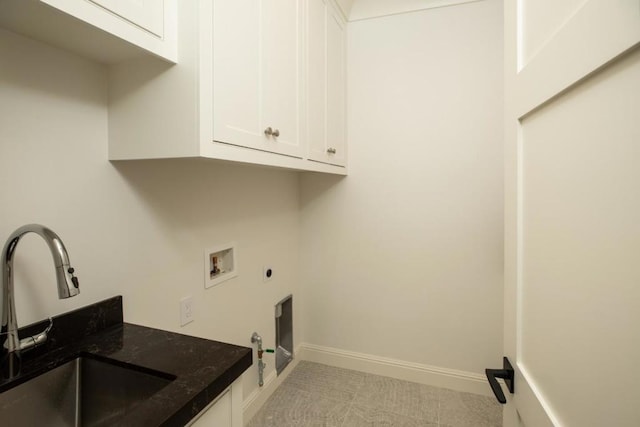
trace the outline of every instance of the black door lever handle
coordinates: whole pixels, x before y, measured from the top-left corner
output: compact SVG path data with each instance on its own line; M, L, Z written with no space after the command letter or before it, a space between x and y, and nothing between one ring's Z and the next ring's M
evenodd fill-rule
M486 375L493 392L499 402L502 404L506 404L506 398L499 383L498 384L497 378L504 379L507 387L512 395L514 392L514 370L507 357L503 357L503 369L485 369Z

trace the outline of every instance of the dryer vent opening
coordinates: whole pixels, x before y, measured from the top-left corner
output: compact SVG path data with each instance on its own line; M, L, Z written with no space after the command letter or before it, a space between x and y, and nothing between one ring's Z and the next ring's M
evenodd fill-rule
M280 301L275 307L276 346L276 369L278 376L293 359L293 319L292 294Z

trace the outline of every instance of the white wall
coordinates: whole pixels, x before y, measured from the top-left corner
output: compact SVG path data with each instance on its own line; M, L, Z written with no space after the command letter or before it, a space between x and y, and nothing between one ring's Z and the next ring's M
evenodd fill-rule
M502 345L502 14L501 1L491 0L349 23L349 176L343 179L307 174L301 180L304 315L306 340L313 344L409 362L476 373L500 363Z
M58 300L51 257L42 239L30 234L20 242L16 255L16 296L18 321L21 326L119 294L124 295L125 321L248 346L254 329L261 333L267 346L274 346L274 304L291 292L298 297L299 197L296 173L202 161L160 161L113 163L107 162L107 70L102 66L0 29L0 238L3 242L16 227L33 222L45 224L61 235L81 283L81 295L67 300ZM238 245L239 277L205 291L203 284L203 249L234 240ZM179 298L193 294L197 320L182 329L179 325ZM245 396L257 386L257 368L252 368L243 381ZM275 268L275 278L267 285L262 282L262 265L269 263ZM276 367L271 355L267 356L267 375ZM294 325L297 343L301 340L299 327Z
M107 70L101 65L0 30L0 231L3 241L16 227L33 221L48 225L64 239L81 282L80 297L57 301L50 254L36 235L21 240L15 265L18 321L23 325L119 294L124 296L126 321L248 346L252 330L261 332L267 345L274 344L273 305L290 292L298 297L294 340L475 373L500 361L502 332L501 2L490 0L460 6L436 9L353 23L350 28L349 87L350 177L302 175L300 188L297 173L194 160L108 163L107 159ZM206 247L234 240L238 242L240 277L207 291L203 287L202 251ZM177 301L187 294L195 297L196 322L180 328ZM244 378L245 397L255 389L258 373L253 368ZM260 281L263 264L275 266L276 276L267 286ZM276 365L267 354L267 375Z

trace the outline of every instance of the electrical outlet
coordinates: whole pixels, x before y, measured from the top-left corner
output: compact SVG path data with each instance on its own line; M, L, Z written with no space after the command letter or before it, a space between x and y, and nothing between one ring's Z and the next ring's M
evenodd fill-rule
M263 269L263 282L267 282L271 280L272 279L274 275L274 271L273 267L269 266L264 266Z
M194 319L194 302L192 296L188 296L180 300L180 321L181 327L193 321Z

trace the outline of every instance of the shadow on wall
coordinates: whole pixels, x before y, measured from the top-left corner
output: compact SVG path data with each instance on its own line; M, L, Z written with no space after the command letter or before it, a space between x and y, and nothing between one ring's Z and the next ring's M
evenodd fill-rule
M283 210L283 205L290 204L290 194L298 191L297 179L292 172L214 161L206 159L164 159L154 160L118 161L111 163L131 189L149 207L149 214L177 232L186 229L204 229L221 220L227 226L245 226L253 222L270 217L277 217Z
M349 178L349 176L336 175L317 173L307 173L301 176L300 208L303 209L317 201L319 197L324 196L339 189L341 185L345 184Z
M107 79L108 70L106 65L80 57L73 53L60 49L52 48L42 43L0 28L0 56L6 59L5 55L10 55L11 60L5 61L0 69L0 78L7 87L12 87L15 91L45 93L54 98L77 100L87 104L94 104L102 107L106 101ZM165 72L171 65L158 59L145 69L148 74L138 77L147 81ZM94 94L87 87L102 87L105 98L97 99L87 95ZM79 74L79 69L86 72Z

